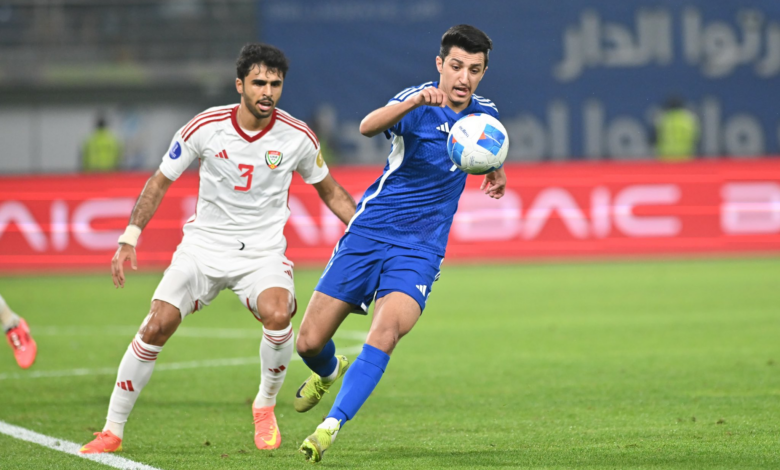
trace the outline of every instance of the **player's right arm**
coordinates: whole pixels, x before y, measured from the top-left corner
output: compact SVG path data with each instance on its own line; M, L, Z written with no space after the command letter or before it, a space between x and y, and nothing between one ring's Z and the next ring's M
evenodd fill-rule
M441 90L435 87L428 87L423 89L410 99L385 106L377 109L368 114L360 123L360 130L361 134L368 137L372 137L381 133L397 124L407 114L411 111L421 106L433 106L446 107L446 94Z
M169 187L201 153L198 138L201 134L194 134L194 131L188 132L198 122L194 119L175 134L168 151L163 157L160 167L148 180L136 202L131 214L129 224L125 232L118 240L119 246L112 260L111 266L113 283L117 288L124 287L125 278L124 273L124 263L129 259L133 270L137 269L135 246L142 231L154 215Z
M158 169L148 180L137 200L130 217L129 227L137 227L138 234L148 224L173 181L168 178ZM112 260L112 277L115 287L124 287L125 278L123 268L125 262L129 259L133 270L137 269L137 263L134 243L124 242L120 239L119 246Z

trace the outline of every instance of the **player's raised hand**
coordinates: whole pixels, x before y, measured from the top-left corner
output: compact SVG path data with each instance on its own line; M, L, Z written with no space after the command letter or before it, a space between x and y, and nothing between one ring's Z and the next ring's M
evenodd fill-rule
M504 195L506 187L506 174L502 167L486 175L482 183L480 188L486 194L492 198L499 199Z
M435 87L430 87L422 89L415 97L414 102L418 105L446 107L446 93L443 91Z
M124 267L124 263L129 259L133 270L137 270L137 263L135 249L132 245L121 243L118 248L111 262L112 279L116 288L123 287L125 282Z

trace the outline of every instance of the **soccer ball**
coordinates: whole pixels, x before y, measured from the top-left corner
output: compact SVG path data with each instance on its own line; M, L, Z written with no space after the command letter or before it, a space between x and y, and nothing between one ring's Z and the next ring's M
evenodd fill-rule
M457 168L469 174L481 175L486 174L501 168L506 158L508 152L509 140L504 126L496 119L488 114L480 113L478 114L470 114L460 119L454 124L449 133L447 143L447 150L450 158Z

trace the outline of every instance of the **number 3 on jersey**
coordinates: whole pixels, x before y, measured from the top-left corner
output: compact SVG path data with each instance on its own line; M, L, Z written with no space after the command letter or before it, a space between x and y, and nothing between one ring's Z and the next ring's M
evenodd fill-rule
M239 164L238 166L239 170L244 172L241 175L242 178L245 177L247 178L246 185L244 186L235 186L234 189L238 191L248 191L251 186L253 176L254 166L245 164Z

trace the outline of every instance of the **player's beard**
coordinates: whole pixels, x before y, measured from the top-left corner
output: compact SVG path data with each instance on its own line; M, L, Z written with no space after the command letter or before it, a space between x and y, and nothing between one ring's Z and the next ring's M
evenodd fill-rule
M256 119L261 120L270 117L275 109L274 103L271 99L271 108L267 113L263 113L257 109L256 105L260 100L252 102L248 96L244 93L242 96L246 107L249 111Z
M472 87L462 86L461 87L466 89L467 96L463 97L458 96L456 90L455 91L456 86L453 86L450 90L449 96L449 100L456 106L460 106L469 102L471 98L470 92Z

